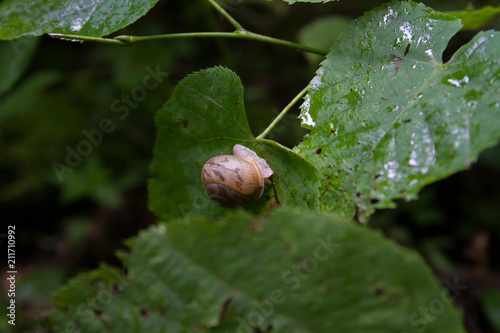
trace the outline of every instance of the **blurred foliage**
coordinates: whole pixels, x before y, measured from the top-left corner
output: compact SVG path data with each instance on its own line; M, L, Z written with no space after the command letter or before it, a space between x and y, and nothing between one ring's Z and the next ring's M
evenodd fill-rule
M493 326L500 332L500 290L496 290L494 291L489 291L483 295L483 305L487 316L490 320Z
M425 328L430 332L464 332L459 312L450 302L443 302L439 314L432 322L417 325L409 319L424 305L434 302L442 296L442 288L420 256L389 241L377 232L330 214L318 215L308 210L280 206L265 217L257 216L241 209L215 219L201 216L189 216L182 219L173 219L150 228L127 242L130 250L120 255L127 274L104 267L81 275L71 280L54 294L54 309L41 318L44 325L59 332L69 325L84 332L121 332L132 326L139 332L264 332L373 332L374 327L384 327L386 332L418 332ZM361 262L371 263L364 265L352 264Z
M479 29L491 22L494 18L496 16L500 14L500 7L485 6L479 9L468 8L464 11L453 11L447 12L461 19L463 25L462 30L472 30Z
M146 178L154 143L154 116L170 95L175 85L188 74L207 67L224 65L239 75L245 88L245 106L252 133L259 134L277 114L312 78L317 67L304 54L281 47L241 40L195 39L148 42L126 47L87 43L70 43L42 36L23 74L0 94L0 208L3 224L15 224L21 231L17 240L17 256L20 266L19 290L23 303L19 316L19 327L13 328L0 320L0 332L28 329L30 323L47 304L47 294L68 277L97 266L99 261L118 262L113 254L123 241L154 220L146 207ZM499 247L500 241L500 147L485 151L470 171L460 173L424 189L416 202L398 202L398 209L379 211L370 222L370 226L381 229L404 245L418 249L437 271L448 271L454 267L481 267L480 260L471 258L464 251L481 232L489 234L488 270L500 271ZM220 0L228 12L252 31L296 42L305 27L333 15L346 19L355 18L385 1L341 1L322 4L297 3L291 6L282 1L246 0ZM203 0L188 1L161 1L143 18L117 33L140 35L200 31L231 31L232 27ZM82 131L96 129L103 118L110 118L116 127L111 133L104 134L102 142L59 182L51 166L54 161L65 162L67 146L74 148L85 138ZM148 68L158 66L170 75L122 119L110 109L112 104L141 84ZM301 129L296 107L268 137L290 147L300 142L306 131ZM462 10L468 6L469 0L433 0L423 2L438 11ZM478 31L460 32L453 38L446 52L452 54ZM471 1L473 8L499 4L496 0ZM497 15L484 29L500 29L500 21ZM477 288L487 291L489 284L485 282Z

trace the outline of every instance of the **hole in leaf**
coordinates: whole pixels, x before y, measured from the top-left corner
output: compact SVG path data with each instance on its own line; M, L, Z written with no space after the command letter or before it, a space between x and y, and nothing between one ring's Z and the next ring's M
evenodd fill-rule
M229 306L232 300L232 298L228 298L223 302L221 311L219 317L218 322L221 323L224 319L228 311Z
M443 63L447 63L457 50L462 46L470 41L475 35L476 34L472 31L460 31L451 38L448 43L443 53L442 58Z
M406 56L409 52L411 44L412 43L408 43L407 48L406 46L405 52L403 56L403 57L407 57Z
M117 294L117 293L121 292L121 291L118 285L113 285L112 289L113 293Z

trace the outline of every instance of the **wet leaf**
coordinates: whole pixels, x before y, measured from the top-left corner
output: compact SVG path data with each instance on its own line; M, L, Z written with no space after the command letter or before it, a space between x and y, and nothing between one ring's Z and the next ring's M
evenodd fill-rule
M245 114L243 96L243 87L239 79L232 71L222 68L213 68L189 76L180 82L170 99L158 113L156 118L157 138L151 169L152 177L149 182L149 203L152 210L162 218L183 216L188 213L212 216L220 214L228 209L216 206L208 196L201 181L201 168L212 157L223 154L232 155L232 149L235 144L241 144L253 150L267 161L274 172L272 178L279 202L286 206L292 206L318 208L318 181L316 168L299 155L276 143L268 140L257 141L251 132ZM269 187L260 199L249 205L249 209L261 212L266 211L268 206L275 201L274 188Z
M150 10L159 0L119 1L105 0L101 1L89 0L60 0L56 1L44 0L25 1L17 0L5 0L0 5L0 39L12 39L28 35L38 36L47 33L61 33L99 37L104 36L116 31L134 22Z
M459 20L452 16L439 13L423 5L410 2L397 2L368 13L354 22L335 42L312 82L312 86L302 107L302 125L311 129L310 136L295 149L320 169L322 203L325 209L334 210L345 217L352 217L357 213L363 222L377 208L393 207L395 198L413 199L422 187L468 167L475 161L482 150L496 144L500 136L500 56L497 51L500 47L500 33L493 31L482 32L465 45L446 63L442 63L442 54L449 40L461 27Z
M128 332L132 326L137 332L266 332L347 332L365 333L372 332L464 332L459 313L453 306L452 297L434 278L431 271L416 253L403 248L386 239L377 231L327 215L319 216L304 210L277 209L266 218L256 218L243 211L235 212L224 218L191 217L150 228L129 242L130 251L120 255L128 274L124 277L116 270L105 266L100 269L75 278L54 294L54 310L43 319L44 326L60 332L69 327L74 331L89 332ZM442 281L459 293L462 287L459 280Z

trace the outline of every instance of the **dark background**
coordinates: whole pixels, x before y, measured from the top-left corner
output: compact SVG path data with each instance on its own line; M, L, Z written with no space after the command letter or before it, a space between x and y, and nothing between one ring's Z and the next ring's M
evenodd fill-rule
M36 327L36 318L50 305L50 293L69 278L98 266L100 261L120 265L113 252L123 247L123 241L156 220L147 207L147 175L155 138L154 113L166 102L177 82L192 72L218 65L228 67L239 75L245 88L245 105L251 128L257 136L278 113L314 76L319 60L288 48L246 40L190 39L146 42L127 46L68 42L42 36L30 65L23 76L11 89L0 96L0 205L1 233L6 233L7 225L16 225L16 256L18 273L16 332ZM400 244L418 250L432 267L440 281L456 279L467 288L455 301L463 311L465 323L470 332L496 332L492 314L496 312L500 319L500 222L500 146L484 152L471 168L425 188L417 201L407 202L399 201L397 209L377 212L370 221L370 227L379 228ZM248 0L221 0L227 11L250 31L297 42L303 28L321 18L336 15L340 26L384 2L377 1L343 1L324 4L295 4L291 7L282 1ZM160 1L146 16L116 34L146 35L183 32L232 31L233 27L204 0L193 1ZM67 146L75 148L84 137L81 131L97 129L102 118L110 118L117 129L103 136L103 141L59 182L51 166L54 160L64 164ZM112 102L142 83L147 66L168 72L169 76L123 119L111 111ZM300 128L296 106L269 137L289 147L299 142L306 131ZM466 9L468 1L436 1L424 1L428 6L441 11ZM471 39L478 31L461 32L453 38L444 56L445 61L459 47ZM472 6L498 5L497 1L471 1ZM0 322L0 332L12 330L4 318ZM498 18L483 29L500 29ZM6 295L6 279L2 276L2 297ZM6 304L5 297L0 299L0 306Z

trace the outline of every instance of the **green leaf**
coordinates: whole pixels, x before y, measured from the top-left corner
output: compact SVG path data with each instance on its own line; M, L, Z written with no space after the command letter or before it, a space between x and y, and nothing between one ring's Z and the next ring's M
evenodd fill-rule
M480 9L468 9L464 11L455 11L445 12L461 19L463 26L461 30L472 30L479 29L484 26L490 23L500 12L500 7L486 6Z
M460 22L455 17L438 13L423 5L410 2L396 2L368 13L354 22L336 41L312 82L312 86L302 106L302 125L311 129L310 136L295 149L320 169L322 201L324 208L348 217L358 216L362 222L377 208L394 207L394 198L414 199L421 188L471 165L482 150L496 144L500 136L500 56L497 51L500 47L500 34L494 31L482 32L461 48L445 65L442 61L442 54L449 40L460 28Z
M43 321L46 326L58 332L68 327L83 332L264 332L269 329L273 332L396 332L464 332L459 314L445 288L438 283L424 262L415 252L407 250L386 239L377 231L327 215L319 216L307 211L300 212L288 209L277 209L266 219L254 218L244 211L238 211L225 218L213 219L194 217L150 228L128 243L131 251L120 255L127 271L126 277L107 267L76 278L56 293L54 299L55 308ZM443 282L448 285L460 287L459 280Z
M299 155L284 147L268 140L256 141L249 128L244 109L243 88L239 79L232 71L222 68L213 68L189 76L180 82L174 91L172 96L156 116L157 138L151 169L153 177L149 182L149 202L151 210L162 218L182 216L187 213L217 216L228 209L216 206L208 196L201 181L201 168L212 157L223 154L232 154L232 147L236 144L241 144L253 150L267 161L274 172L272 179L281 205L318 208L318 181L316 168ZM260 199L248 207L255 211L265 211L270 204L275 201L273 189L269 187Z
M10 88L18 79L23 73L29 64L38 43L38 38L21 38L8 42L4 41L0 41L0 94L1 94Z
M27 35L41 35L45 33L62 33L98 37L110 34L134 22L149 11L159 0L121 1L114 1L110 0L96 1L62 0L57 1L43 0L26 1L16 0L5 0L0 5L0 39L12 39Z

